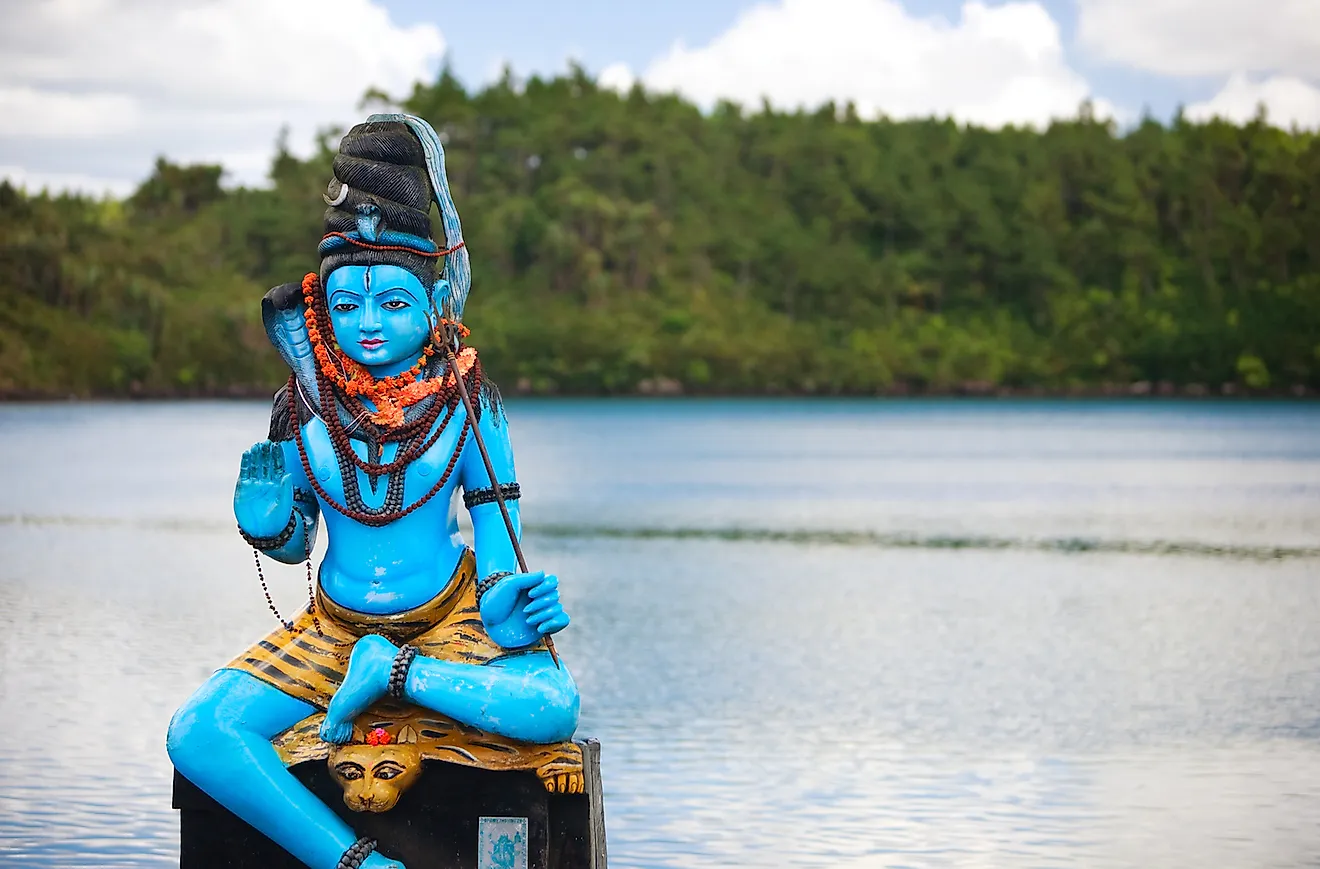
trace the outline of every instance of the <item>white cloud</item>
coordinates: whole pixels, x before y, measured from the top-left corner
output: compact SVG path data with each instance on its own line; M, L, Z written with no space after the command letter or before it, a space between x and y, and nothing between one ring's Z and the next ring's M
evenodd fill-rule
M1100 59L1165 75L1224 75L1242 72L1277 72L1320 79L1320 0L1078 0L1078 43Z
M597 76L597 84L602 87L612 89L624 93L631 89L637 79L626 63L614 63L604 68Z
M1254 118L1261 104L1266 105L1268 121L1281 127L1320 128L1320 89L1295 77L1277 76L1255 81L1243 73L1232 76L1220 92L1208 100L1187 106L1184 113L1191 120L1205 120L1215 117L1241 123Z
M108 195L121 198L126 197L134 191L136 184L131 180L100 177L73 172L67 173L55 173L33 172L21 166L0 164L0 179L4 179L18 187L34 192L44 190L57 192L66 191L73 191L94 196Z
M236 182L261 183L279 130L288 124L294 148L308 149L317 130L331 124L349 125L359 118L358 101L369 86L397 93L432 75L446 44L434 25L399 27L375 0L43 0L7 8L0 40L0 161L8 178L59 186L62 178L88 190L122 189L146 176L157 153L181 161L222 161Z
M1265 104L1270 122L1281 126L1320 127L1320 0L1079 0L1078 43L1097 59L1162 75L1189 77L1214 76L1227 83L1210 99L1187 106L1184 113L1193 120L1217 116L1240 122L1254 117L1260 104Z
M127 132L140 122L138 102L126 95L101 93L84 94L44 91L22 85L16 86L0 86L0 117L6 118L12 132L20 132L25 135L46 138L90 139Z
M815 107L829 100L854 102L864 115L881 113L894 117L952 116L960 120L994 126L1010 123L1047 124L1051 118L1075 116L1080 102L1091 95L1086 81L1066 64L1058 25L1038 2L1014 2L992 7L976 0L964 4L957 23L940 17L914 18L895 0L784 0L745 11L730 29L703 47L690 49L678 42L639 76L648 89L679 92L707 107L722 98L757 107L764 96L778 108ZM601 72L602 82L624 90L634 82L634 72L617 63ZM1101 114L1113 114L1112 106L1098 103Z

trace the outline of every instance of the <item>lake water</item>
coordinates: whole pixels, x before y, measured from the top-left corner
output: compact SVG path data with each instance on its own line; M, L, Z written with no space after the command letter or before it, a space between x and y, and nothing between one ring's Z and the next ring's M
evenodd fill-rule
M814 401L513 401L508 404L523 485L529 560L560 573L574 624L557 642L584 695L581 732L602 739L611 865L621 867L1137 866L1230 868L1320 864L1320 404ZM240 450L264 436L269 408L255 403L0 406L0 862L5 867L177 866L177 826L163 741L171 711L213 670L273 626L228 508ZM270 566L277 601L292 611L304 599L300 569Z

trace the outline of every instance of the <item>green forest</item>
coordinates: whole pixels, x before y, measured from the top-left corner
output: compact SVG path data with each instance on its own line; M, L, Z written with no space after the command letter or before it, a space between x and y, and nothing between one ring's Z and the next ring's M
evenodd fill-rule
M508 392L577 394L684 393L689 394L1302 393L1320 388L1320 135L1272 128L1263 116L1246 125L1145 120L1123 131L1081 106L1075 119L1037 128L989 130L945 120L862 120L849 105L795 113L724 104L707 113L675 96L601 89L580 69L552 79L504 80L471 92L447 72L397 102L441 130L475 275L466 319L490 375ZM0 396L267 395L288 375L260 328L259 299L268 288L313 271L336 134L327 130L315 155L305 161L278 147L266 189L228 189L221 166L157 162L154 173L126 200L30 193L0 183Z

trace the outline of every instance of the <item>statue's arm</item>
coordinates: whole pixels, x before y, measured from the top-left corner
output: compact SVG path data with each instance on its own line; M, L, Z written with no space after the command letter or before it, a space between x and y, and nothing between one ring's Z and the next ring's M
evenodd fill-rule
M474 529L474 546L480 583L480 609L483 622L491 637L504 648L522 648L566 627L570 621L560 602L558 577L540 571L520 572L508 529L492 491L495 486L500 487L516 535L521 539L520 494L514 486L517 481L508 424L499 401L483 393L479 428L495 473L493 481L473 438L465 447L462 459L460 480ZM492 582L485 581L508 573Z
M464 501L472 520L474 531L474 547L479 578L498 572L515 572L519 570L512 543L498 505L493 498L493 485L500 485L515 533L521 538L520 502L511 485L516 483L513 451L509 435L509 427L500 407L482 396L482 411L478 425L494 469L496 480L492 481L471 432L461 457L460 484L464 492Z
M240 531L251 544L276 560L292 564L303 560L314 546L319 518L319 507L308 485L292 436L288 414L282 410L281 395L277 395L269 439L251 446L243 455L234 496L234 512Z

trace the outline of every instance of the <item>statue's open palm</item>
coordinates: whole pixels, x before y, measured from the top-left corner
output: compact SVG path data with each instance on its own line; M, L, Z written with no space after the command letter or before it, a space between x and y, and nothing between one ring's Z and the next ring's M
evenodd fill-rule
M234 497L234 513L241 528L254 537L276 537L283 531L289 520L293 507L294 489L291 475L286 472L283 450L277 445L268 440L253 445L243 454L240 473L236 485Z

